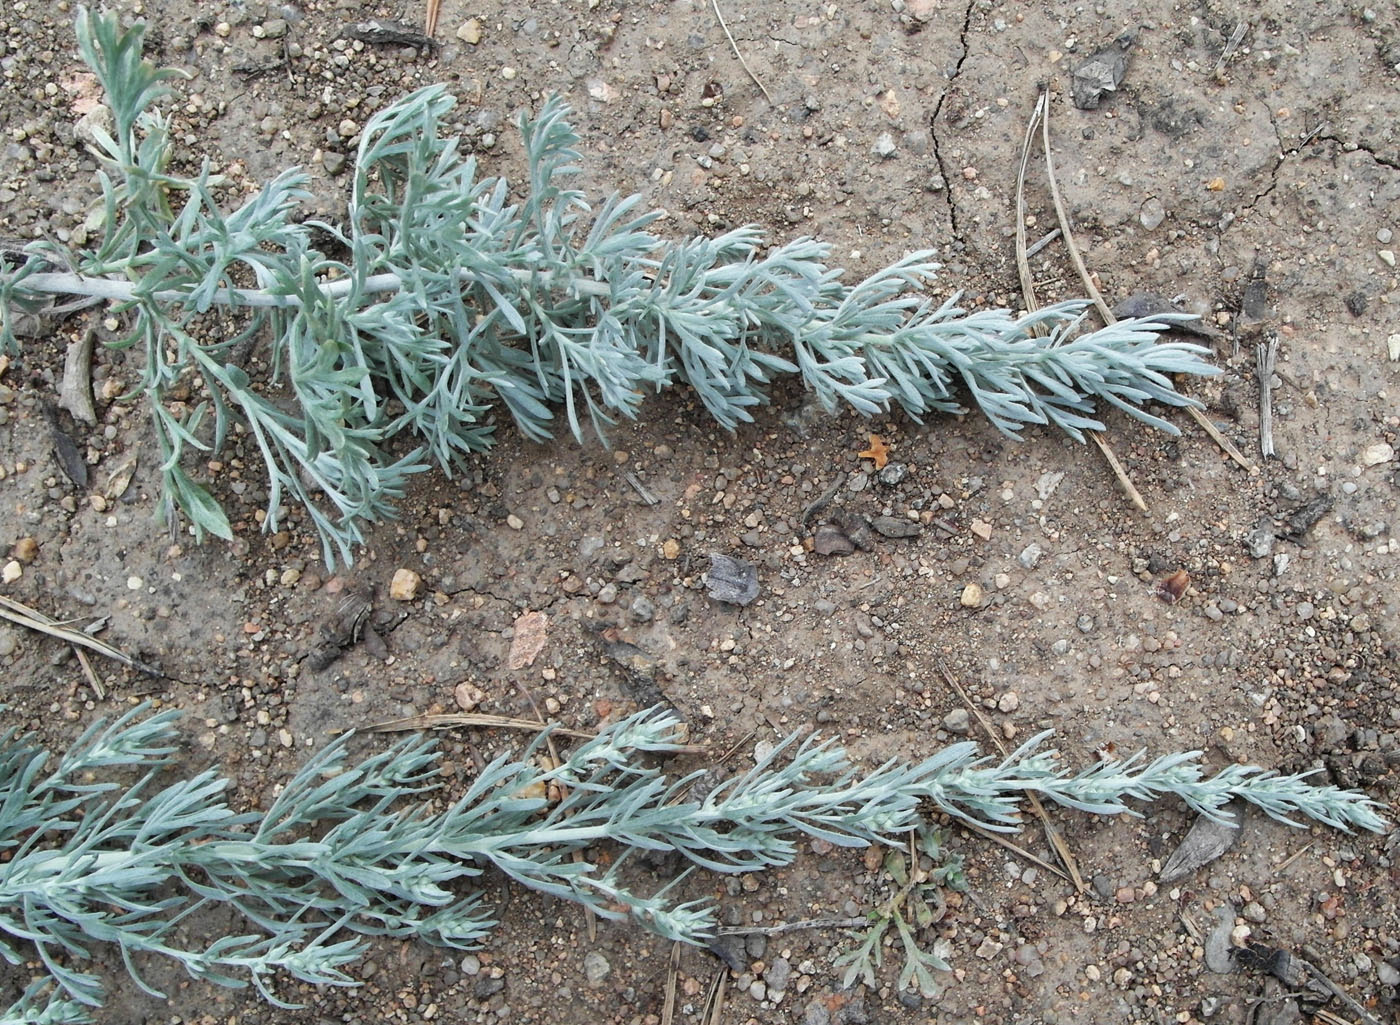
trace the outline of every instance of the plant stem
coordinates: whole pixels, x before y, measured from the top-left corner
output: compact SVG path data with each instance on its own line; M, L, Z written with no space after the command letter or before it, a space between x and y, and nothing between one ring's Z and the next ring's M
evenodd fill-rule
M23 277L22 286L25 291L43 294L82 296L116 302L129 302L147 298L162 303L180 303L190 298L190 290L170 288L142 296L137 282L65 272L42 272ZM252 288L228 288L217 289L212 296L215 305L275 309L297 309L306 305L301 296ZM401 291L405 283L400 275L388 272L367 276L357 287L349 278L322 282L318 286L321 296L329 300L338 300L357 290L362 295L388 295ZM566 283L569 290L581 296L606 296L612 291L608 284L572 275ZM507 272L521 282L531 282L549 289L556 285L554 272L535 272L519 268L510 268ZM464 285L479 282L481 277L468 270L458 270L456 279Z

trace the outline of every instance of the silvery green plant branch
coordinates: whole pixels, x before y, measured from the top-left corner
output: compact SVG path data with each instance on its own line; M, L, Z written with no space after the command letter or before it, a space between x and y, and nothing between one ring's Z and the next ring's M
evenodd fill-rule
M232 429L245 435L261 458L268 483L266 530L277 529L284 497L305 508L328 559L350 559L365 523L387 516L410 476L433 465L449 470L490 443L500 406L532 440L550 437L558 409L575 436L637 414L646 394L683 382L727 429L751 420L777 375L794 374L830 409L842 402L869 416L898 405L914 417L961 409L964 393L1008 436L1029 424L1051 424L1076 437L1101 428L1094 405L1107 402L1167 432L1175 428L1145 407L1193 404L1173 387L1172 376L1215 374L1198 346L1159 340L1172 315L1081 331L1086 304L1068 301L1020 318L1004 310L967 312L952 298L938 306L919 296L938 267L931 252L915 253L853 285L829 265L830 247L809 237L770 247L754 226L674 243L652 232L662 213L640 211L640 197L609 196L595 205L570 184L579 157L566 106L556 98L520 121L529 179L518 192L501 178L484 177L444 126L454 101L441 85L420 89L373 115L362 130L344 225L299 221L310 179L298 170L285 171L240 204L208 165L182 176L167 119L157 107L181 73L142 60L142 26L122 30L115 15L79 11L78 48L105 90L111 123L94 131L101 170L103 238L91 251L72 252L47 241L33 243L19 264L0 271L0 334L13 347L13 316L55 295L98 296L126 313L131 330L115 345L142 351L140 386L162 454L163 513L187 515L195 533L231 538L232 526L217 500L185 469L190 451L218 451ZM269 370L256 381L242 362L252 346ZM188 387L196 400L174 401Z
M1015 829L1021 791L1091 814L1129 813L1128 801L1178 796L1203 813L1222 816L1226 802L1239 797L1292 826L1307 818L1341 829L1385 830L1378 806L1360 792L1307 784L1303 776L1235 766L1208 777L1196 753L1106 763L1072 775L1038 737L1001 762L982 757L972 742L954 745L918 762L893 761L863 772L833 743L793 734L749 770L696 797L692 792L703 771L675 776L658 767L658 759L682 750L681 725L672 713L651 709L609 726L555 764L540 757L544 735L518 755L495 758L455 797L442 791L432 740L411 738L356 759L346 735L313 757L263 813L234 812L223 799L229 781L214 768L165 784L160 779L176 754L175 714L136 707L108 726L94 725L57 760L32 737L0 733L0 957L19 967L36 956L47 974L25 989L0 1022L83 1021L104 996L91 964L113 947L136 984L154 994L140 967L152 954L175 960L193 977L227 986L252 986L278 1004L271 982L280 973L311 984L354 985L345 968L362 953L363 936L417 938L445 948L474 948L487 941L495 922L474 888L488 869L545 894L582 904L606 919L631 919L669 939L700 943L712 932L713 907L671 896L691 872L742 873L791 864L803 839L818 838L839 846L900 845L913 830L929 838L930 816L939 812L995 830ZM675 852L691 867L648 895L620 871L638 851ZM222 908L242 923L205 947L190 942L203 910ZM911 918L888 916L910 946L920 913Z

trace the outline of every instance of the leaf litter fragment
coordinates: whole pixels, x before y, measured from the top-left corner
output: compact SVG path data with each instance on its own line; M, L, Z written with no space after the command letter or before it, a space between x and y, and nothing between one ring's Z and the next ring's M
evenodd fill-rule
M890 447L879 435L869 434L869 446L857 454L861 458L867 458L872 460L877 470L883 469L887 463Z
M1097 109L1105 95L1116 91L1124 76L1129 62L1129 53L1134 41L1134 33L1129 32L1121 35L1107 47L1093 54L1073 70L1071 82L1071 94L1074 105L1080 109L1087 110Z
M1204 815L1199 815L1181 842L1162 867L1159 876L1161 883L1172 883L1217 859L1231 848L1241 836L1243 804L1237 801L1229 804L1226 809L1233 817L1230 822Z

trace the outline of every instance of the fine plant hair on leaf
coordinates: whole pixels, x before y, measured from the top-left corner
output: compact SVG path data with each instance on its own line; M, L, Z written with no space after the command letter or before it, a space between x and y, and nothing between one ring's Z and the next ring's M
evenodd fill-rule
M1038 737L1001 762L980 756L972 743L955 744L924 759L859 770L834 743L793 734L747 772L724 782L701 800L687 796L699 771L674 777L653 763L682 748L679 719L661 708L644 711L607 727L550 768L540 766L543 734L518 755L495 758L451 801L438 789L437 752L431 739L412 737L358 758L351 755L352 736L342 737L311 758L263 813L235 812L223 800L230 781L213 768L167 783L161 773L175 757L175 712L148 715L143 704L108 726L94 725L59 758L11 728L0 737L0 954L16 967L36 957L47 974L19 996L0 1021L79 1021L103 1001L103 985L89 967L113 946L136 984L154 994L137 962L154 954L175 960L194 978L232 987L251 985L274 1004L279 974L314 984L355 985L344 969L362 954L365 935L420 939L441 947L467 950L487 942L495 923L475 884L489 868L536 891L584 905L606 919L630 919L668 939L702 943L715 925L712 906L671 895L691 872L743 873L793 863L805 838L854 849L875 843L899 847L913 830L938 868L926 885L957 885L959 863L940 852L924 804L993 830L1014 827L1023 790L1095 815L1129 811L1126 801L1176 796L1208 814L1236 796L1295 826L1307 818L1342 829L1384 830L1387 825L1367 796L1238 765L1207 777L1196 754L1130 759L1071 774ZM893 925L906 955L900 983L931 990L943 959L919 948L913 932L929 918L922 889L875 921L881 935ZM692 867L651 894L638 891L619 871L636 851L676 852ZM202 947L188 937L197 911L222 906L242 921L236 930ZM872 977L880 956L880 939L867 937L841 965ZM563 800L545 800L552 783Z
M231 209L207 160L192 177L175 173L168 121L157 108L181 73L142 60L142 29L79 8L78 49L105 89L113 130L96 129L104 234L95 249L75 253L47 241L31 243L20 266L0 269L0 338L14 348L13 317L51 294L95 295L125 313L131 330L114 345L143 351L140 387L161 452L162 512L187 517L196 536L232 537L232 524L214 496L185 469L193 452L216 452L236 430L260 457L269 488L264 530L277 530L283 499L304 508L328 563L350 560L365 524L390 516L410 477L434 465L450 473L464 456L488 448L502 408L528 439L549 439L558 413L575 437L637 415L645 396L683 382L726 429L751 421L777 375L796 374L829 410L845 404L868 416L899 406L914 418L961 409L964 394L1004 433L1015 437L1027 423L1053 425L1077 438L1103 427L1094 410L1105 402L1165 431L1176 429L1146 407L1195 405L1173 387L1172 376L1216 374L1199 346L1158 340L1175 314L1082 331L1085 302L1064 302L1019 318L1004 310L967 312L952 298L936 306L919 295L938 268L932 251L912 254L852 285L832 266L829 245L806 237L770 247L760 230L748 225L715 237L670 242L651 231L662 213L642 211L640 196L589 199L570 185L580 160L566 105L557 96L518 120L529 172L524 194L479 170L442 125L454 101L440 84L414 91L371 116L362 130L345 224L297 223L310 178L292 168ZM234 361L248 344L261 344L270 379L259 384ZM188 405L171 401L178 388L197 395ZM232 324L222 336L209 315Z

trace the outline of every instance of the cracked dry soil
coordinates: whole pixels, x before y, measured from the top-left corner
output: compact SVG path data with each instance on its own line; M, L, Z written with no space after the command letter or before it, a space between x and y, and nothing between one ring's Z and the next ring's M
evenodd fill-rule
M1204 749L1216 766L1237 758L1289 771L1316 768L1395 807L1400 755L1398 409L1396 233L1400 230L1400 15L1393 4L1138 2L1125 9L1039 3L722 4L738 45L775 100L767 104L733 57L709 4L566 0L526 7L444 0L435 52L348 42L340 33L353 20L421 17L420 4L145 1L117 5L151 23L151 58L193 73L169 111L188 152L250 187L293 162L312 169L324 216L343 208L345 159L367 114L413 86L444 80L460 98L457 126L490 173L519 174L512 116L558 90L572 103L592 189L642 190L678 236L756 221L778 238L816 234L856 273L930 246L946 265L939 291L965 290L967 305L1019 305L1012 241L1017 150L1041 82L1051 86L1055 165L1082 250L1110 303L1142 291L1185 298L1212 325L1222 378L1188 384L1229 439L1257 454L1256 340L1272 331L1280 341L1273 414L1277 456L1247 475L1182 415L1180 439L1110 415L1108 437L1152 511L1134 513L1094 449L1040 430L1012 443L979 419L814 417L792 392L736 436L709 426L679 393L598 443L532 446L503 426L498 446L457 479L424 478L351 569L330 575L294 509L282 534L258 532L263 487L237 443L202 470L238 523L232 547L176 542L153 522L155 467L140 409L117 398L138 376L131 353L98 352L99 424L75 432L93 483L77 490L55 464L45 412L84 314L30 344L5 370L0 408L1 536L28 558L6 593L62 619L107 617L106 640L165 668L173 680L105 672L111 696L99 702L57 642L1 625L8 723L37 730L56 747L140 696L185 710L187 765L223 764L243 806L262 804L329 731L453 705L459 683L478 689L483 711L530 716L525 690L567 725L586 729L658 691L688 718L692 739L744 766L755 744L807 726L837 735L869 763L959 739L945 663L1004 739L1052 727L1071 758L1086 765L1101 751ZM973 887L924 938L950 940L955 973L937 1000L897 993L889 961L877 988L842 991L830 962L846 938L818 930L747 941L722 1016L732 1022L1221 1022L1296 1020L1255 975L1208 972L1200 934L1228 902L1256 940L1305 954L1379 1021L1395 1020L1400 946L1395 839L1290 829L1251 816L1235 849L1182 881L1158 886L1157 869L1190 823L1182 807L1164 805L1122 822L1055 813L1090 884L1085 892L970 833L955 836ZM113 995L101 1022L658 1022L670 949L652 937L606 922L591 940L578 909L488 882L503 925L488 948L464 959L422 946L380 943L357 968L358 990L280 989L311 1009L293 1013L150 966L169 1002L148 998L106 964ZM81 240L96 168L71 135L82 90L68 3L7 2L0 11L0 234ZM858 853L813 850L788 871L691 884L687 896L714 896L728 925L859 914L890 893ZM804 549L802 513L841 474L832 511L921 522L922 534L835 559ZM1092 112L1068 105L1068 73L1089 53L1131 28L1139 32L1123 87ZM710 601L699 582L711 550L754 560L763 594L744 610ZM448 791L516 739L485 732L442 738ZM719 962L704 950L681 952L676 1021L697 1022ZM1041 297L1070 298L1082 290L1061 248L1050 244L1030 264ZM547 613L548 641L533 666L512 672L505 661L518 615ZM1033 160L1027 188L1031 240L1055 224L1042 167ZM858 455L873 431L890 443L896 472L880 476ZM100 495L111 471L140 449L135 480L119 499ZM374 597L359 623L325 626L347 592ZM1156 581L1184 567L1192 587L1175 605L1156 596ZM397 568L421 574L421 595L400 603L387 594ZM1295 512L1322 496L1326 512L1303 533L1288 533ZM358 641L332 662L314 655L335 635ZM1048 859L1043 838L1029 827L1018 842ZM1229 60L1218 63L1242 16L1245 34ZM984 591L976 609L959 601L969 583Z

